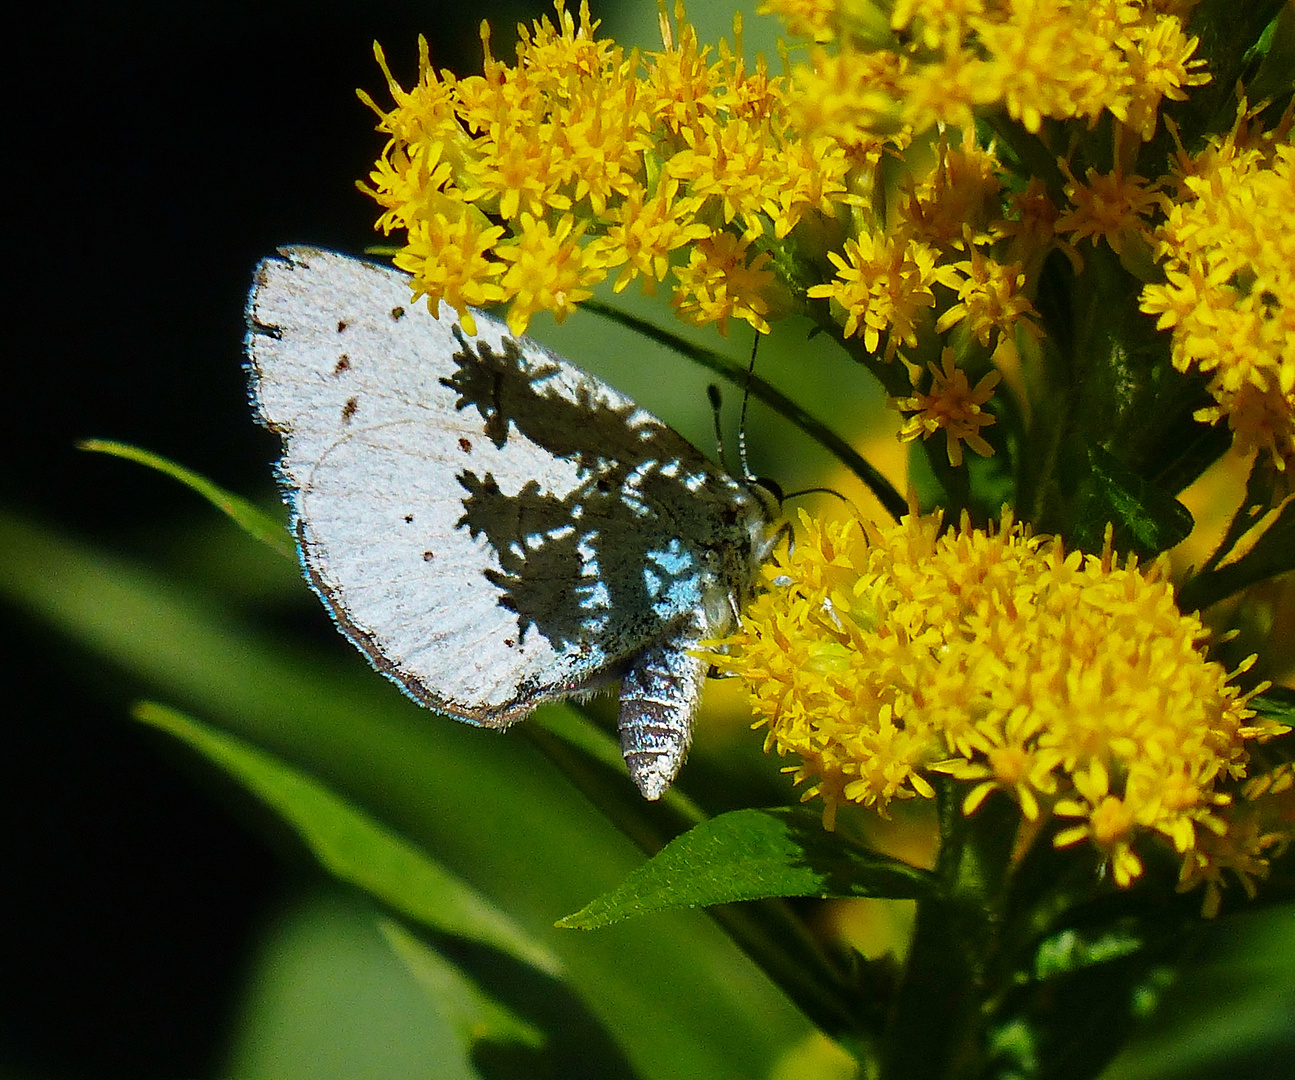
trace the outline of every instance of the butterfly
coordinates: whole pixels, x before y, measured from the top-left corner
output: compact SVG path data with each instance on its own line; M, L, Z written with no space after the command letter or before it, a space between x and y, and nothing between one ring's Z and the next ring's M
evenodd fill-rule
M427 708L480 726L505 728L542 703L587 694L620 679L618 730L629 773L647 800L660 798L684 764L707 665L696 650L733 626L779 536L777 496L758 481L735 481L675 432L608 385L484 313L473 312L477 333L469 336L452 307L413 303L409 277L388 267L324 250L292 246L259 263L247 307L250 392L259 422L283 438L278 468L305 576L342 631L375 667Z

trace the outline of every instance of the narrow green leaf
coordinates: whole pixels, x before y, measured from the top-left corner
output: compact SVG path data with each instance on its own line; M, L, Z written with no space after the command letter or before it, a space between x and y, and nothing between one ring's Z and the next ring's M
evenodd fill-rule
M1261 716L1279 721L1295 728L1295 690L1284 686L1272 686L1265 693L1254 696L1250 703Z
M1234 550L1246 534L1259 523L1264 513L1282 500L1277 496L1276 479L1263 455L1256 455L1248 475L1244 497L1236 509L1223 537L1199 572L1203 574L1216 569Z
M133 709L136 719L172 734L226 770L284 817L300 835L329 873L368 892L391 908L432 929L488 945L554 976L562 965L552 953L534 941L478 893L408 842L304 773L230 735L212 729L177 710L152 702L142 702Z
M774 979L786 994L826 1032L837 1033L852 1030L858 1019L851 1005L857 993L850 975L824 954L801 919L779 897L734 907L718 907L710 912L733 940ZM705 820L703 813L674 787L657 803L644 802L624 781L624 764L616 747L602 747L602 732L592 731L600 739L596 748L588 739L592 724L573 731L569 722L560 727L547 723L526 725L530 739L597 808L649 856L659 853L669 842ZM821 817L813 815L814 836L822 837Z
M1232 0L1202 0L1190 14L1189 32L1201 41L1194 57L1206 61L1211 78L1209 83L1195 90L1188 99L1165 109L1177 121L1179 129L1176 135L1181 145L1194 146L1204 134L1228 132L1236 121L1236 82L1250 74L1249 68L1255 57L1254 51L1268 26L1288 4L1283 0L1253 0L1240 4ZM1246 86L1247 99L1253 103L1259 100Z
M1036 951L1035 974L1041 980L1070 974L1098 964L1107 963L1135 953L1144 946L1144 941L1126 926L1118 925L1113 927L1100 927L1096 933L1086 933L1077 928L1067 927L1043 940Z
M1287 100L1295 88L1295 7L1285 4L1276 18L1268 27L1260 42L1263 49L1263 60L1254 76L1246 85L1247 99L1254 102Z
M769 810L743 809L724 814L701 824L671 842L660 853L628 876L620 885L556 924L564 928L597 929L645 913L681 907L706 906L736 901L795 896L916 898L932 892L934 879L928 872L879 854L853 849L840 836L824 831L819 815L799 807Z
M478 1041L518 1043L533 1048L544 1046L545 1035L504 1005L489 996L460 968L392 919L379 920L379 930L439 1012L457 1032L467 1050Z
M320 882L318 887L292 893L250 957L237 1011L226 1037L219 1072L221 1080L369 1080L398 1077L402 1080L505 1080L480 1071L456 1030L440 1015L381 932L375 906L353 891ZM506 961L512 969L530 972L529 968ZM497 952L477 950L499 959Z
M1199 610L1258 583L1295 569L1295 503L1288 503L1243 556L1224 566L1195 576L1185 584L1179 595L1179 604L1185 610Z
M649 803L627 779L625 762L618 742L576 703L566 703L560 708L539 708L528 723L518 729L529 742L543 753L598 810L647 855L655 855L671 839L704 820L705 814L675 785L659 800Z
M356 652L344 646L312 648L286 640L279 621L270 632L255 629L222 595L176 584L155 570L71 540L0 509L0 599L77 645L87 679L96 668L116 672L328 783L407 837L497 903L563 961L565 982L646 1079L694 1075L723 1080L744 1080L759 1073L809 1027L802 1013L707 918L686 910L621 925L595 936L554 931L553 919L622 880L641 862L641 855L522 738L488 732L432 716L371 671ZM706 1001L706 1009L680 1008L679 1001ZM626 1069L607 1068L596 1075L626 1076Z
M127 444L111 440L87 439L77 443L79 449L114 456L146 466L173 478L198 493L250 535L286 557L295 558L295 546L282 524L247 500L221 487L198 473L155 453Z

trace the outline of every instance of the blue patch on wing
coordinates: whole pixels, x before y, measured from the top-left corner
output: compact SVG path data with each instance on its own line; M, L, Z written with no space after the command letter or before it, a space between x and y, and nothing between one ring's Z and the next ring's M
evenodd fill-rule
M729 550L745 533L734 525L749 512L749 495L733 481L696 464L684 467L678 436L633 407L611 407L580 391L573 401L546 388L556 372L541 360L532 362L507 338L500 354L478 339L470 344L460 337L459 373L441 381L458 392L457 409L478 411L494 444L505 451L510 439L525 438L528 453L542 452L575 463L581 482L559 493L530 480L515 493L503 492L492 475L465 470L456 475L465 493L459 527L488 542L497 563L481 571L498 591L501 605L517 614L519 636L538 631L567 662L569 671L579 677L620 661L673 631L682 620L701 606L706 593L731 563Z

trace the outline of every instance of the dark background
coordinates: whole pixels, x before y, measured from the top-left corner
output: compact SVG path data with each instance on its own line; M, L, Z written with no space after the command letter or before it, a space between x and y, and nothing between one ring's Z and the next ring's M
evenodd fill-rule
M29 5L6 25L5 158L11 185L5 224L4 412L0 506L122 555L146 557L170 529L205 512L191 493L136 466L74 450L76 439L93 436L125 440L173 457L241 493L267 492L274 440L251 424L240 360L243 300L255 261L283 242L306 242L356 251L373 241L374 206L354 189L383 143L356 87L385 102L385 84L370 49L376 38L406 86L415 78L417 33L431 38L435 63L463 72L480 70L479 21L491 14L497 55L510 56L516 21L540 9L422 2L244 2ZM0 1076L147 1078L218 1075L224 1039L258 932L293 882L259 835L241 826L126 716L137 690L32 618L0 606L6 723L0 763Z

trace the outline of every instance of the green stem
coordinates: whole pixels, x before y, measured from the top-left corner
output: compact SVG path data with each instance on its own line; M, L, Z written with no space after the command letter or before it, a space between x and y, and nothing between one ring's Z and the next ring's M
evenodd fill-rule
M962 816L958 786L944 783L939 791L942 846L935 871L944 886L939 896L919 901L916 922L902 981L894 997L881 1039L881 1080L908 1080L913 1077L938 1077L942 1080L969 1080L982 1074L988 1050L986 1005L997 991L992 982L1001 929L1001 915L1017 813L1008 800L990 800L971 821Z
M645 320L595 300L585 300L582 307L613 319L651 339L667 346L727 380L766 404L834 455L869 488L896 521L907 512L906 501L890 482L846 441L769 383L754 374L748 375L746 367L717 352L698 346Z

